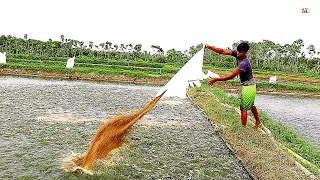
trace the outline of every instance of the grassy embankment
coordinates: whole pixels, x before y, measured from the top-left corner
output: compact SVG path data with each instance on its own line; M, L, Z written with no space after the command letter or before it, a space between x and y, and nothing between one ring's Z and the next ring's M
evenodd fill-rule
M111 82L116 81L123 82L144 83L162 85L169 81L182 66L175 65L138 61L127 62L114 60L96 59L85 57L77 57L75 61L75 65L73 69L65 69L66 58L60 57L51 58L39 56L17 55L9 55L7 57L7 64L0 64L0 74L9 74L30 75L42 77L55 77L75 79L81 79L109 81ZM287 92L303 94L313 94L320 95L320 75L289 74L278 72L266 72L258 70L254 72L257 83L258 91L281 92ZM236 89L238 85L237 79L225 82L218 82L217 85L219 88L230 89ZM204 72L206 73L208 69L222 76L229 74L233 69L221 69L208 66L204 66ZM268 78L274 75L277 75L278 83L274 84L268 83Z
M320 95L320 75L292 74L285 73L281 72L270 72L258 70L253 71L257 84L257 90L262 92L266 91L267 92L277 92L288 93L307 94ZM235 80L231 80L223 82L218 82L214 85L222 89L236 90L239 86L238 79L233 79ZM221 76L229 75L232 71L232 69L226 69L207 67L205 66L206 69L212 69ZM273 84L268 82L271 76L277 76L277 83Z
M269 116L261 111L260 112L260 116L265 126L270 130L274 140L267 134L262 134L263 131L259 131L253 128L254 124L252 123L243 128L239 120L240 115L238 111L239 101L236 97L226 95L225 92L217 88L208 87L205 83L199 88L192 88L187 91L193 101L195 102L214 123L218 132L231 147L231 148L235 153L252 173L256 177L260 179L303 179L303 173L297 169L294 160L294 156L287 151L287 147L307 161L302 160L297 158L296 160L319 178L320 176L320 150L315 147L315 145L304 138L298 135L292 130L281 123L271 120ZM277 143L273 143L275 139Z

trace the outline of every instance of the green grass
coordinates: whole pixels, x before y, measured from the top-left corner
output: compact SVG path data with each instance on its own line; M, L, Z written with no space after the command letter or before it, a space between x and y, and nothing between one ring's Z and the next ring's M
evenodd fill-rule
M66 69L65 66L60 65L62 64L48 65L43 65L39 63L31 63L27 64L19 63L6 63L8 64L4 64L0 65L0 67L7 68L17 69L32 70L36 71L40 70L41 71L52 72L73 73L77 72L86 74L88 73L95 72L101 74L118 74L128 75L134 77L151 77L166 78L171 78L175 74L157 72L149 71L134 70L133 68L127 67L123 68L103 67L82 67L77 65L72 69Z
M310 162L318 168L316 169L313 167L309 167L308 169L315 173L319 175L320 171L320 151L313 142L311 142L305 138L301 136L300 136L292 129L286 126L280 122L272 120L266 113L262 112L260 112L260 118L264 120L263 121L264 125L271 131L276 141L288 148Z
M96 64L118 65L127 66L141 66L145 67L162 68L168 65L168 64L159 63L143 61L131 61L117 60L101 58L88 57L84 56L80 56L75 58L75 62L77 63ZM51 57L39 56L20 54L8 54L7 59L8 61L16 59L23 60L30 60L43 61L47 61L62 62L66 63L68 58L70 57Z
M258 143L256 137L262 136L255 133L247 132L247 128L241 128L239 120L240 115L228 107L239 107L239 100L235 97L226 95L225 91L211 87L210 88L204 83L200 88L190 89L189 92L191 97L218 126L221 125L227 126L231 130L226 130L222 129L222 135L231 142L234 149L236 151L243 149L250 149L256 144L264 144L264 142L260 142ZM266 127L271 131L274 138L280 145L290 149L311 163L316 167L307 165L309 164L304 164L300 161L304 166L319 177L320 177L320 150L316 148L315 144L309 141L305 138L299 135L291 129L287 127L280 122L272 120L266 113L259 111L260 117ZM277 157L277 155L272 153L273 149L260 149L261 151L266 152L265 156L273 156ZM247 136L247 139L242 141L237 137L241 134ZM261 161L264 161L264 157L262 157ZM248 162L251 162L250 156ZM259 163L255 165L259 167ZM281 164L276 165L281 167ZM226 104L229 106L223 105L221 104ZM235 138L238 142L234 141Z
M319 74L311 73L292 73L277 71L279 72L273 72L272 70L272 72L264 70L254 70L254 73L259 74L267 74L282 75L296 76L301 77L305 77L320 78L320 75Z
M1 64L0 67L18 69L47 71L48 72L75 72L86 73L95 72L101 74L123 74L135 77L153 77L157 76L160 78L170 78L180 69L169 65L163 66L163 68L152 67L148 66L144 67L136 66L132 66L114 65L113 63L109 64L95 64L75 63L74 69L66 69L65 67L66 63L61 61L41 60L16 59L15 59L8 59L7 64Z
M271 131L275 139L280 143L297 153L301 156L308 160L320 168L320 150L316 148L315 144L310 142L305 138L301 136L298 135L295 131L290 128L289 128L280 122L272 120L267 114L261 111L259 113L264 125ZM226 103L235 107L239 107L240 103L238 99L234 97L227 96L225 92L217 89L216 88L213 92L219 99Z
M303 157L316 165L320 168L320 150L317 149L314 144L304 138L304 137L300 136L290 128L289 128L280 122L272 120L267 114L261 111L259 113L264 125L271 131L275 139L279 142L300 155ZM209 93L214 93L216 97L217 97L223 102L230 105L235 107L239 107L240 103L240 101L236 98L231 96L227 96L225 92L221 90L215 88L210 92L206 92Z
M7 59L7 64L0 64L0 68L22 69L26 70L63 73L82 73L86 74L94 72L103 75L126 75L132 77L145 78L158 78L171 79L178 71L182 67L178 65L155 63L151 62L135 61L126 62L121 60L116 60L97 58L91 58L82 56L76 58L74 69L67 69L65 68L67 57L46 57L40 56L20 55L22 54L14 55L10 54ZM257 81L257 88L282 90L306 92L311 92L320 93L320 87L316 85L297 83L285 83L279 82L275 84L271 84L263 81ZM231 86L238 86L238 80L232 80L225 82ZM254 72L260 75L264 73L270 75L270 72L258 70ZM291 75L290 76L304 77L305 78L309 76L305 74L301 74ZM214 68L220 71L231 71L230 69ZM204 65L204 69L213 69L210 66ZM320 78L320 75L314 75L313 78ZM271 74L282 74L289 75L281 72Z
M305 84L289 83L278 83L260 82L256 82L257 86L257 88L264 88L282 90L291 90L295 91L312 92L320 92L320 86L313 85L309 84ZM231 85L234 86L238 86L239 84L240 83L236 80L229 80L231 81L226 81L226 83Z
M291 73L279 71L269 71L261 69L253 69L253 73L256 74L265 74L280 75L284 75L300 77L305 77L320 78L320 74L310 73ZM237 67L232 68L214 67L213 66L204 64L203 68L206 69L215 69L221 71L226 71L231 72Z

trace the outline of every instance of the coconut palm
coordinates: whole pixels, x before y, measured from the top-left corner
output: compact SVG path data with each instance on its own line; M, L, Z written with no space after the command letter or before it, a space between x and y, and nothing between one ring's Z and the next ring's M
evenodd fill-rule
M133 49L134 49L133 55L133 59L138 58L140 57L142 46L142 44L136 44Z
M60 37L61 42L64 43L65 39L65 37L66 36L62 35Z
M316 47L312 44L307 47L307 48L310 60L311 58L312 60L313 55L316 53L315 48Z
M108 41L106 41L105 45L105 49L107 53L108 51L108 60L110 56L109 56L112 45L112 43Z

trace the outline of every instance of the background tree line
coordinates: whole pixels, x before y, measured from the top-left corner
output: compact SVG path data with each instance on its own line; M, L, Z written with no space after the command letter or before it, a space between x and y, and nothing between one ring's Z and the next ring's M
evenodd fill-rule
M54 41L50 39L46 42L29 38L26 33L23 38L19 38L9 35L4 35L0 36L0 52L6 52L8 55L13 54L21 54L33 56L56 57L62 57L83 56L99 58L106 60L111 59L116 60L143 61L181 65L185 63L204 46L203 44L199 44L184 51L178 51L174 49L171 49L165 52L159 45L151 45L152 53L142 49L142 44L122 44L118 45L108 41L97 44L95 44L90 40L87 46L83 41L68 39L63 35L60 36L60 41ZM272 71L281 71L291 73L305 73L320 74L320 58L314 57L314 55L320 55L312 44L307 47L307 53L302 51L305 45L302 39L298 39L291 44L280 45L268 40L264 40L261 42L250 42L250 48L249 55L253 68L258 69ZM224 68L235 68L234 58L229 56L220 55L211 51L205 51L204 64ZM227 46L227 49L235 48L238 43L234 43L231 48Z

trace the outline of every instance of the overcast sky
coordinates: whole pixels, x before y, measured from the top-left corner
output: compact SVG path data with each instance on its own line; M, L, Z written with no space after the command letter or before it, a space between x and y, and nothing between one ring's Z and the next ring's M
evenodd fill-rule
M115 44L142 44L144 49L150 50L151 44L160 45L165 51L174 48L178 50L187 50L190 46L202 43L209 44L224 48L231 47L232 43L242 40L258 42L267 39L282 45L286 43L291 44L294 40L303 39L306 46L315 45L317 51L320 51L320 0L199 0L50 0L0 0L0 14L1 20L0 35L12 35L22 39L25 33L30 38L46 41L50 38L54 40L60 40L60 35L64 35L66 39L73 39L84 41L86 45L91 40L96 45L103 42L109 41ZM310 8L310 14L301 14L301 8Z

